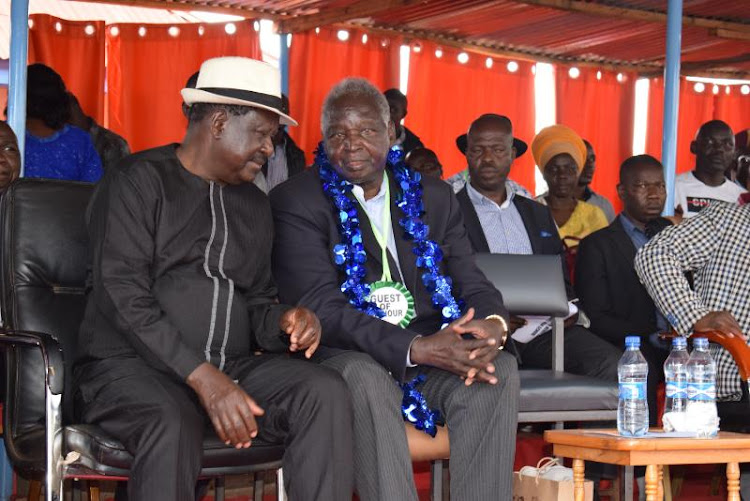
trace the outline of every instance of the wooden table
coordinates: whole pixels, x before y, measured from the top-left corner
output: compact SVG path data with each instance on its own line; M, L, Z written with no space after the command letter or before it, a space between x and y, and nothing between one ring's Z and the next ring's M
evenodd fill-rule
M584 501L584 460L627 466L646 466L646 501L659 501L663 500L662 483L662 466L667 465L727 463L728 501L740 501L739 488L739 462L750 462L750 435L727 432L721 432L715 437L708 439L686 438L629 438L619 436L615 430L581 429L583 430L547 430L544 435L545 440L553 445L554 455L573 459L575 501Z

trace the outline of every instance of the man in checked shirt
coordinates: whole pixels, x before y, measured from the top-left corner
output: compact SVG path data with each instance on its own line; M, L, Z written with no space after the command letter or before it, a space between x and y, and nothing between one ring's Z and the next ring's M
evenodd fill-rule
M750 204L739 205L716 202L700 213L679 225L667 228L646 244L636 256L635 265L639 277L658 307L680 335L689 336L694 332L717 331L747 339L750 332ZM741 378L730 353L718 345L711 344L711 353L717 365L717 400L739 401L742 397ZM741 483L742 499L750 499L750 471L743 464ZM694 287L690 287L683 272L693 271Z

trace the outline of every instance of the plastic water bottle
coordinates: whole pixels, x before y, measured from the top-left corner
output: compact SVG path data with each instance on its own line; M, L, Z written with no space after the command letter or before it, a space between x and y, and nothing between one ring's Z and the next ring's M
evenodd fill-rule
M639 350L641 339L637 336L627 336L625 340L626 350L618 363L619 397L617 421L618 433L623 436L642 436L648 432L649 423L648 406L646 397L648 368L647 362Z
M693 351L687 363L688 397L687 412L688 420L694 427L698 437L712 437L718 432L718 417L716 403L716 366L708 350L708 340L704 338L696 338L693 342Z
M666 391L665 408L665 413L681 413L686 411L687 403L687 364L689 357L686 338L682 337L675 337L672 341L672 349L670 354L664 364L664 371Z

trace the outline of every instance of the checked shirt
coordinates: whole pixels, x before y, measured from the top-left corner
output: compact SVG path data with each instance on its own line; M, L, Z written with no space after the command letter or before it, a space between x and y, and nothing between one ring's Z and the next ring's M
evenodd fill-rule
M635 266L640 279L663 314L680 335L690 336L695 323L709 312L726 310L732 313L745 335L750 334L750 205L741 206L716 202L694 217L678 225L665 229L644 246L636 257ZM730 354L720 346L711 344L711 353L717 365L717 399L722 400L739 400L741 396L741 383L739 374ZM684 274L687 270L694 272L694 289L691 289Z

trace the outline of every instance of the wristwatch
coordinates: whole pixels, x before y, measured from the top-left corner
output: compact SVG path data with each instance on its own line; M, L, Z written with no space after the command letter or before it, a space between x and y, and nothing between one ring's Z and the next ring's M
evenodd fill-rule
M507 341L509 329L506 320L502 316L495 314L485 317L485 320L493 320L498 322L503 326L504 332L499 345L498 350L502 350L504 347Z

